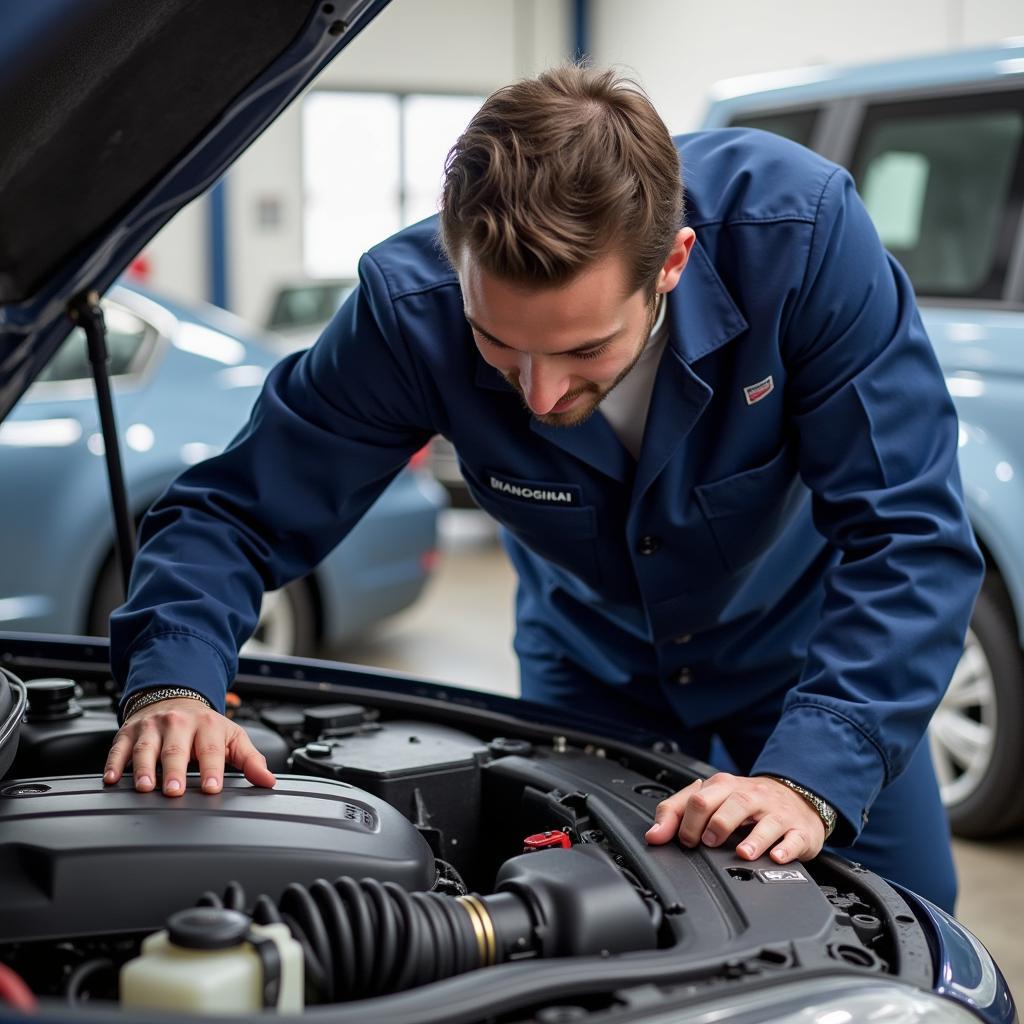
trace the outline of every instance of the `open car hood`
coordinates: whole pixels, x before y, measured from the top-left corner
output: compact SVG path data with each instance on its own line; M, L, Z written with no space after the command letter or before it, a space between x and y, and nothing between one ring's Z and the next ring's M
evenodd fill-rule
M209 187L336 54L348 44L390 0L162 0L154 4L132 0L46 0L42 3L6 4L0 19L0 117L6 142L0 156L0 420L6 415L73 327L66 313L69 302L84 291L103 292L152 236L184 205Z

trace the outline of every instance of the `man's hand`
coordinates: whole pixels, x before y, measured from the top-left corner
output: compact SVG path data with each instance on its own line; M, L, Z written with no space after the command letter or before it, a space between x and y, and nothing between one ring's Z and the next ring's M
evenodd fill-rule
M219 793L222 788L225 761L242 771L249 782L256 786L273 787L276 779L267 766L265 757L256 749L244 729L196 700L188 698L172 698L155 703L141 709L126 721L115 737L104 769L104 784L114 784L120 779L128 762L132 762L135 787L138 792L149 792L155 787L157 758L162 765L162 789L165 796L180 796L184 794L187 766L194 756L199 763L202 792L209 794Z
M744 859L755 860L771 848L771 858L782 865L796 859L809 861L821 851L825 837L825 826L814 808L797 793L770 777L741 777L719 772L706 781L698 780L660 803L655 811L655 823L645 836L649 844L664 844L676 836L684 846L694 847L700 842L713 847L719 846L740 826L752 822L756 825L737 847L737 854Z

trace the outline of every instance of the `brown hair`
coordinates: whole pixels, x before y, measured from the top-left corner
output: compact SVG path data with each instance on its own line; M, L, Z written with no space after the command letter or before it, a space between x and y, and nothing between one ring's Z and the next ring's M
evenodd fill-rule
M485 102L447 156L441 205L440 238L449 260L455 263L465 247L489 273L514 282L541 287L563 284L607 251L621 252L629 266L631 291L643 287L651 290L683 219L679 158L664 124L640 86L614 72L570 63L497 90Z

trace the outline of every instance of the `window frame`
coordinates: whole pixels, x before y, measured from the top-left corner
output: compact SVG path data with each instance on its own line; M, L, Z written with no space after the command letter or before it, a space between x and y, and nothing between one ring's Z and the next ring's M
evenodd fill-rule
M111 306L116 306L142 323L145 329L145 335L132 358L127 372L110 376L111 388L115 392L138 388L150 377L158 361L158 356L174 331L163 329L141 311L122 290L116 288L100 300L104 310ZM27 389L22 401L30 402L95 399L95 384L90 370L85 376L58 380L37 380ZM73 330L62 344L68 344L76 331ZM82 339L83 351L86 342Z
M985 97L1008 92L1024 92L1024 83L1018 75L1000 79L986 79L970 82L957 82L935 85L873 90L823 98L820 102L822 110L813 136L811 148L827 159L849 169L861 136L868 108ZM1014 226L1005 229L1009 239L1004 280L1000 295L981 297L917 294L918 305L933 306L1020 311L1024 310L1024 210ZM729 113L729 124L734 118L749 115L770 115L788 113L816 105L802 97L789 102L751 103L749 107L738 105ZM1019 162L1014 173L1020 173Z
M1001 226L995 244L989 276L970 294L951 292L917 292L919 300L942 305L968 303L1005 306L1015 302L1015 289L1018 297L1021 271L1021 241L1024 224L1024 142L1021 142L1012 171L1008 196L1000 217ZM891 117L910 116L931 106L936 114L982 112L987 109L997 109L987 104L993 97L1020 96L1020 109L1024 114L1024 88L1017 82L996 90L988 83L982 83L980 88L967 89L917 90L913 93L880 94L862 98L854 131L843 140L842 165L850 169L864 143L866 132L873 123L884 123Z
M435 87L419 88L393 88L372 85L350 86L331 84L312 88L303 96L303 101L316 94L351 95L385 95L397 99L398 115L397 119L398 143L396 148L398 163L398 209L399 231L405 223L409 199L405 172L406 160L406 132L407 102L410 97L423 97L469 99L478 99L483 102L492 89L488 87L477 90L446 90ZM303 274L313 280L322 280L321 276L312 274L307 270L305 214L303 210L301 221L300 249L302 256ZM305 147L300 145L300 178L304 194L306 189L307 172Z

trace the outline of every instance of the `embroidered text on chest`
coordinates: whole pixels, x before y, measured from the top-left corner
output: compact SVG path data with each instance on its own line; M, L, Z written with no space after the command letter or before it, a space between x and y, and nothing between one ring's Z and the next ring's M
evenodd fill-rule
M543 486L517 483L502 479L490 473L488 479L489 485L494 491L524 500L537 503L574 505L578 503L576 489L559 489L554 486Z

